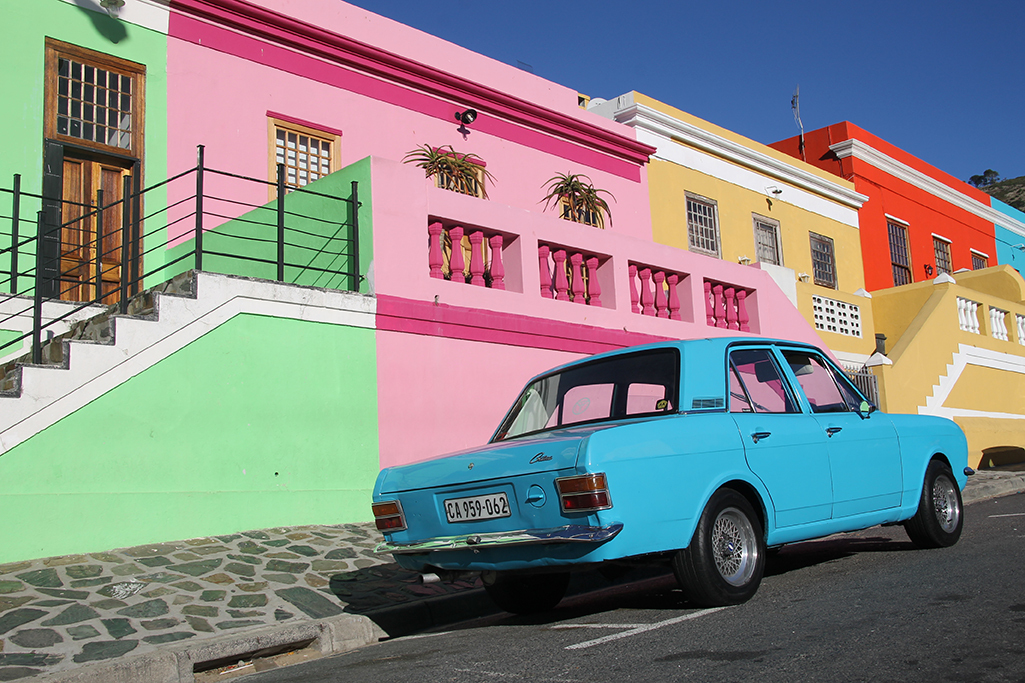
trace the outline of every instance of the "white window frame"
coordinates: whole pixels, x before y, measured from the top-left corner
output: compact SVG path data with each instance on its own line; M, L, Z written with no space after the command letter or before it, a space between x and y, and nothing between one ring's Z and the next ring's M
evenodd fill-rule
M780 221L754 213L752 213L756 260L762 262L780 266L784 265L782 250ZM761 226L771 229L775 243L774 247L776 255L776 262L764 260L760 252L759 227Z
M717 201L688 192L685 195L685 208L689 250L717 258L721 258L721 239L720 234ZM709 226L703 225L692 225L691 215L691 202L710 209L713 236L698 236L698 240L707 240L714 239L714 251L695 243L695 230L709 230Z

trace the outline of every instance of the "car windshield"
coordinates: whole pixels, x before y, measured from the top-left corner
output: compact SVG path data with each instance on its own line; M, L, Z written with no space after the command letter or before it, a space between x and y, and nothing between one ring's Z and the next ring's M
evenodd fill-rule
M671 412L676 409L679 383L679 358L676 349L666 348L614 356L578 365L545 376L528 385L507 415L492 441L501 441L519 436L576 424Z

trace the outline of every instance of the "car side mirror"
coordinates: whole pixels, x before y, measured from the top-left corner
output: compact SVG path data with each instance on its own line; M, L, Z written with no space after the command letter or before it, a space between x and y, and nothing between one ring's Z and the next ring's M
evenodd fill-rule
M858 411L859 414L862 419L866 419L875 409L875 406L871 405L868 401L862 401L859 406Z

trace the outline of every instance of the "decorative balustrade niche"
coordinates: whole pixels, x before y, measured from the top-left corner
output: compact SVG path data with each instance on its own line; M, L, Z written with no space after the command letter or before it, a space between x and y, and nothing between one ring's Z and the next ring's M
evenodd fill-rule
M682 321L681 304L678 288L687 276L679 273L632 262L628 266L628 275L630 286L631 309L634 313Z
M1006 318L1008 311L990 307L990 319L992 336L998 340L1009 341L1009 336L1006 324Z
M540 244L538 248L539 275L540 279L539 286L541 297L601 307L601 288L598 276L598 270L606 258L551 244Z
M706 307L706 321L709 326L726 329L750 332L750 319L747 308L747 297L753 292L734 285L712 281L705 279L704 284L704 299Z
M959 324L961 330L976 334L980 334L980 325L978 315L979 303L962 297L957 297L957 309Z
M1022 345L1025 345L1025 316L1016 313L1017 342Z
M442 222L431 222L428 227L429 239L428 258L431 277L496 289L506 290L502 248L505 239L502 234L475 229L467 230L460 226L445 227Z

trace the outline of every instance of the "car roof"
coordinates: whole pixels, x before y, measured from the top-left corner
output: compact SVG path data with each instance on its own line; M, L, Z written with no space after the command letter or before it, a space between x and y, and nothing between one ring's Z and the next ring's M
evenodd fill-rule
M540 374L531 379L528 385L541 377L579 365L617 356L649 350L670 348L679 350L681 362L680 411L714 409L721 410L725 407L726 385L725 360L728 349L743 346L782 346L812 351L827 357L827 353L813 345L802 342L778 339L745 336L741 337L720 337L660 342L624 348L598 354L562 365Z

